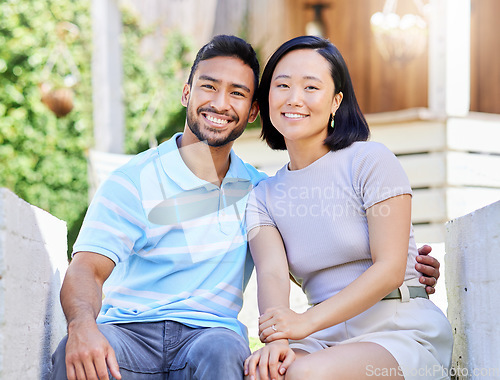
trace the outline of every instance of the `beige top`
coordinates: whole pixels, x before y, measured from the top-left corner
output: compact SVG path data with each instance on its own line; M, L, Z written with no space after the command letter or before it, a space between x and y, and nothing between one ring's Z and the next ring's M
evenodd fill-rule
M248 231L258 226L269 225L277 227L283 238L291 273L301 285L311 304L319 303L340 291L365 271L372 263L370 251L366 210L373 205L394 196L412 193L408 178L394 154L382 144L374 142L356 142L347 148L327 154L303 169L290 171L287 164L277 172L275 176L261 182L253 191L247 206L246 217ZM417 250L412 230L410 234L405 280L421 276L414 267Z

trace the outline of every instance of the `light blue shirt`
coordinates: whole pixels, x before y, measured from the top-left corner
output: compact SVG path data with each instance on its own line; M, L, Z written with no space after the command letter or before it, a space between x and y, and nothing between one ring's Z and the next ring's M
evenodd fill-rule
M246 327L236 319L243 302L242 295L253 268L253 263L247 248L246 227L244 213L249 192L265 175L244 162L231 150L229 169L220 187L196 177L185 164L175 141L182 134L177 134L158 147L139 154L128 163L113 173L97 192L88 210L73 252L88 251L102 254L115 262L116 266L104 286L105 296L97 323L122 323L173 320L192 327L227 327L246 338Z

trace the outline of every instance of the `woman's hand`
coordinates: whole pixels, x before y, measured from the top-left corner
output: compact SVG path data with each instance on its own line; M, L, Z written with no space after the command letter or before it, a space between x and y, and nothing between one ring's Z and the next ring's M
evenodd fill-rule
M259 338L263 343L267 343L281 339L292 339L296 340L305 338L313 332L310 328L310 323L308 323L307 318L304 314L300 314L293 311L287 307L278 307L270 309L259 318Z
M244 367L244 373L247 378L251 380L259 379L260 380L266 380L271 379L275 380L282 379L287 369L295 359L295 354L290 347L287 340L284 339L275 341L256 351L245 360Z

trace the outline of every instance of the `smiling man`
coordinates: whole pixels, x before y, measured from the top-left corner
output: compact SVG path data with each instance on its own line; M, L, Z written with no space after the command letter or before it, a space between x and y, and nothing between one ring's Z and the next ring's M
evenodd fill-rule
M242 161L232 150L233 141L242 133L248 122L255 121L258 111L255 95L258 82L259 66L253 47L235 36L216 36L198 52L187 83L183 89L181 102L188 109L184 131L159 146L137 155L129 163L115 171L99 189L89 208L73 251L73 259L68 269L61 292L61 301L68 323L68 334L53 355L52 379L204 379L243 379L243 361L249 354L246 327L236 319L243 303L243 290L254 266L248 253L244 215L248 193L265 175ZM438 277L439 271L429 266L431 273ZM437 265L434 259L425 257L426 262Z

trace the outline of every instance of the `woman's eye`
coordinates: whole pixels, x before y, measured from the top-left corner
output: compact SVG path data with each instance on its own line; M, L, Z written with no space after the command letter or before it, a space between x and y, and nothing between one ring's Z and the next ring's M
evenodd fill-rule
M277 87L280 88L287 88L290 87L286 84L278 84Z
M319 88L315 86L307 86L306 89L309 90L316 90Z

